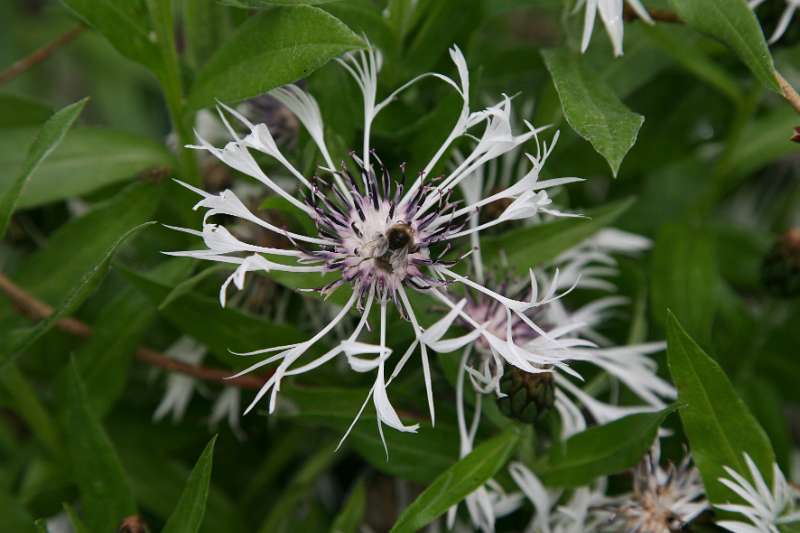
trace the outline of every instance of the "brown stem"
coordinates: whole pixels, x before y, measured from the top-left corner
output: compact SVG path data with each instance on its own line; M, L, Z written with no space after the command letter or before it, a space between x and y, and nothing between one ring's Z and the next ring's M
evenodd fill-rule
M683 22L677 14L671 11L656 9L649 9L648 13L653 21L668 23L681 23ZM625 5L623 17L626 22L631 22L640 19L639 15L629 5Z
M782 96L786 99L796 112L800 113L800 95L793 87L779 72L775 71L775 77L780 87Z
M29 55L16 62L7 69L0 73L0 84L5 83L9 81L38 64L44 61L58 49L72 41L87 28L82 25L77 25L51 42L41 47Z
M135 352L136 358L148 364L162 368L169 371L182 373L201 380L218 382L228 386L233 386L244 389L259 389L266 381L269 376L257 375L242 376L237 378L227 379L230 375L229 371L201 366L193 366L173 359L159 352L144 346L138 346ZM0 287L23 313L35 319L44 319L53 314L53 308L33 296L15 284L8 278L0 272ZM59 329L76 336L83 338L89 338L92 334L92 330L88 325L75 318L68 317L60 320L56 324Z

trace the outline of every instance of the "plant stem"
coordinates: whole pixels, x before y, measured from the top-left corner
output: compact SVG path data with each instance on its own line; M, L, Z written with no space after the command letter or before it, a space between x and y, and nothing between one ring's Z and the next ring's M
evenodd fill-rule
M60 48L72 41L84 31L86 27L82 25L77 25L51 42L41 47L29 55L16 62L7 69L0 73L0 84L8 82L35 66L44 61Z

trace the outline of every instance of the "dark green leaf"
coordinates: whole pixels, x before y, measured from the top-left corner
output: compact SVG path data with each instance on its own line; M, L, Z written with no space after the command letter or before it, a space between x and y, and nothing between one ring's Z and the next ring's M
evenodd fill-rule
M70 364L68 370L68 384L65 401L66 411L64 427L67 440L67 447L74 478L80 491L82 508L86 523L91 531L116 531L124 518L136 514L136 504L125 473L115 450L101 424L89 406L86 391L74 364Z
M449 468L439 476L405 509L392 529L392 533L416 532L447 511L449 507L459 502L490 479L505 463L519 441L519 430L515 427L510 427L502 433L476 447L472 452Z
M173 158L164 146L145 137L119 131L97 128L78 128L69 132L61 144L40 166L36 173L30 178L19 199L17 209L34 207L51 202L88 194L105 186L125 180L151 168L173 166ZM18 148L31 142L35 134L34 128L7 129L0 138L0 165L4 168L19 168L23 161L24 153ZM11 176L5 173L0 175L0 187L7 188L10 183Z
M563 252L587 239L602 228L611 224L635 202L632 198L613 203L587 212L585 218L565 218L550 222L506 231L501 235L484 238L481 244L482 255L486 263L500 261L502 251L510 265L517 269L518 273L527 273L528 269L545 264L554 259Z
M65 4L89 25L99 32L122 54L128 58L144 65L159 74L163 71L163 62L155 36L150 25L147 9L143 0L126 0L122 2L115 0L63 0Z
M185 0L184 5L184 18L186 37L187 56L195 70L204 65L222 43L225 36L229 32L230 23L225 6L216 0Z
M89 99L83 99L56 112L40 129L33 143L29 148L18 174L0 193L0 239L4 236L8 224L22 191L31 175L35 172L42 162L60 143L83 109Z
M219 0L224 4L242 8L266 8L279 6L318 5L342 1L340 0Z
M678 391L678 401L686 406L679 411L685 432L689 441L694 461L701 473L709 500L714 503L722 503L739 500L738 496L718 482L718 478L727 476L722 466L728 466L741 473L748 471L742 454L748 453L769 483L771 479L771 466L775 459L771 445L764 431L736 393L728 378L718 364L706 354L687 333L672 313L668 313L668 362L671 375Z
M259 95L274 88L297 80L308 75L331 59L343 53L363 46L363 41L335 17L317 8L306 6L277 8L251 17L237 31L213 56L199 72L189 98L189 104L196 109L211 105L218 99L231 102Z
M0 93L0 128L15 128L27 126L36 126L46 121L52 114L52 109L43 103L24 96L7 93Z
M585 66L580 56L564 49L550 49L542 52L547 67L551 75L560 99L563 112L569 125L582 137L591 143L595 150L607 160L615 177L624 158L637 139L638 133L644 121L644 117L633 112L625 106L602 79Z
M0 370L0 386L5 389L13 401L14 410L25 422L32 432L48 450L52 455L59 456L62 450L60 437L50 415L39 399L36 391L16 365L11 364Z
M357 533L363 520L366 509L366 493L364 479L360 478L355 484L346 500L342 509L335 519L331 529L332 533Z
M163 529L161 533L196 533L200 529L205 513L212 468L214 446L216 439L216 435L206 446L190 475L185 488L175 509Z
M3 527L15 533L33 533L38 531L33 519L20 501L12 495L5 492L5 487L0 490L0 514L3 518Z
M660 231L656 241L652 262L652 282L651 287L652 309L655 316L662 325L666 324L667 309L671 310L702 345L707 346L710 340L711 326L714 316L718 286L718 276L712 241L708 235L698 228L685 225L666 225Z
M718 39L732 48L740 58L766 87L777 92L781 92L774 75L773 61L759 23L746 0L669 0L683 21L691 26Z
M91 533L88 529L75 511L70 505L65 503L63 507L69 518L70 523L75 533Z
M656 437L658 429L668 415L676 410L677 406L671 406L661 411L629 415L606 424L592 427L571 437L561 444L554 444L549 454L536 469L536 473L545 484L566 487L576 487L588 484L599 477L619 473L637 464L652 445Z

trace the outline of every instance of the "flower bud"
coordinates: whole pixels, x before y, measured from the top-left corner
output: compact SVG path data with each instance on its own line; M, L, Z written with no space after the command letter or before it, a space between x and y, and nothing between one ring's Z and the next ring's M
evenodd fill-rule
M531 373L513 367L506 371L500 383L501 391L507 395L497 400L498 407L505 415L526 423L533 423L541 420L548 411L553 407L555 399L555 390L553 374L549 372Z

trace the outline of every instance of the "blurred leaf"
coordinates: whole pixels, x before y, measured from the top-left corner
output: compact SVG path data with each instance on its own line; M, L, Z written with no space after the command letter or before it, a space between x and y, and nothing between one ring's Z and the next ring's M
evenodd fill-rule
M216 0L184 0L184 26L186 33L186 47L187 57L195 69L199 69L213 54L219 48L230 25L228 19L225 6Z
M214 445L217 437L215 435L206 446L190 475L185 488L176 507L163 529L161 533L196 533L200 529L205 513L212 468Z
M585 218L564 218L549 222L508 230L499 235L482 238L481 246L482 256L487 264L499 261L502 253L512 267L516 268L519 273L527 273L529 268L542 265L553 260L563 252L584 241L604 227L610 225L629 208L634 204L634 199L628 198L586 212Z
M366 36L373 45L380 49L383 54L391 53L394 42L391 31L382 12L381 7L370 0L349 0L345 1L327 2L323 9L337 18L355 32Z
M551 75L560 99L563 111L569 125L582 137L591 143L595 150L607 160L615 177L626 154L635 143L640 129L644 121L644 117L629 110L601 78L586 67L579 56L570 51L562 49L550 49L542 52L547 67Z
M89 25L99 32L122 54L128 58L145 66L157 74L161 74L164 67L162 57L150 26L148 14L144 0L126 0L122 2L115 0L62 0L64 4Z
M185 295L190 295L198 284L211 276L224 272L230 272L230 266L225 264L215 264L206 268L176 284L158 306L159 311L163 310L176 300Z
M267 8L277 6L317 5L338 2L342 0L219 0L224 4L230 5L235 7L248 8Z
M91 533L80 518L73 508L68 503L64 503L63 507L69 518L70 525L71 525L75 533Z
M800 153L800 146L795 143L789 142L790 133L797 124L797 116L793 113L787 113L781 106L748 122L742 135L742 140L731 154L731 159L726 168L731 175L727 179L729 184L729 188L761 168L772 162L790 155Z
M791 472L792 441L783 408L783 399L779 393L780 389L770 382L759 376L754 376L741 382L743 399L755 417L764 429L771 443L775 453L777 463L783 472Z
M766 87L776 92L780 92L774 73L773 61L759 23L757 19L745 0L669 0L681 19L699 31L711 35L731 47L740 58Z
M314 455L307 459L300 469L296 473L287 486L283 487L279 498L274 503L258 531L262 533L268 533L287 532L291 531L293 522L293 510L303 499L308 497L314 482L339 458L332 446L323 446Z
M738 496L718 482L718 478L727 476L722 466L728 466L741 473L748 472L742 453L749 454L769 484L772 477L772 463L776 460L768 437L734 390L728 378L718 364L705 353L683 328L671 311L668 315L668 362L673 381L678 391L678 401L686 406L679 411L685 432L688 438L694 461L701 473L709 500L713 503L725 503L739 500Z
M363 41L335 17L317 8L306 6L275 8L249 18L225 44L219 49L199 72L189 97L189 104L196 109L213 105L216 99L232 102L256 96L277 87L305 77L331 59L347 51L363 47Z
M16 343L13 353L9 356L0 357L0 368L26 351L40 338L46 333L60 320L75 311L85 299L90 296L102 281L108 271L112 257L120 246L130 237L155 222L149 222L132 228L116 240L99 258L97 262L77 283L50 316L38 322L32 330Z
M87 525L91 531L116 531L123 518L136 514L136 504L125 473L115 450L102 426L89 406L86 391L75 366L72 362L69 366L68 388L64 400L66 411L64 424L71 469L81 495L81 506Z
M30 178L19 199L17 209L29 208L90 193L108 185L132 178L137 174L155 167L169 167L173 165L172 155L161 145L145 137L112 130L97 128L78 128L68 133L62 143L40 166L37 172ZM22 163L24 154L20 152L19 147L29 143L36 131L29 128L5 130L0 138L0 167L7 169L19 168ZM0 173L0 187L8 187L12 176Z
M449 507L459 502L490 479L503 466L518 443L520 434L516 427L510 427L502 433L482 443L466 456L454 464L439 476L403 511L391 531L395 533L414 532L422 528L447 511Z
M735 103L740 102L743 97L738 85L732 77L710 57L703 50L698 44L696 36L687 35L687 29L672 25L667 32L659 25L646 26L646 34L655 44L689 72L717 89Z
M592 427L571 437L562 443L553 445L547 457L543 459L536 469L536 473L545 484L564 487L577 487L588 484L599 477L619 473L636 465L653 444L660 426L668 415L678 409L676 404L659 411L653 412L632 414L606 424Z
M331 533L357 533L360 525L363 521L366 508L367 499L364 478L359 478L355 483L340 512L336 517L331 528Z
M14 497L10 494L6 493L4 489L0 487L0 516L2 516L3 525L9 532L20 533L32 533L38 531L33 519L23 505Z
M667 309L674 313L697 340L704 346L708 346L710 341L711 327L714 317L719 282L712 240L703 230L687 225L664 225L657 237L652 259L651 288L652 309L655 316L663 326L667 321Z
M35 172L42 162L60 143L83 109L89 99L85 98L58 111L46 122L39 131L33 143L29 147L21 168L18 175L4 189L0 195L0 240L4 235L21 193L31 175Z
M301 341L305 338L300 331L289 325L274 324L240 310L222 308L217 300L194 294L187 294L174 300L158 312L183 333L191 336L209 348L219 360L234 368L241 368L253 363L253 359L234 355L230 352L246 352L268 347L283 345ZM159 305L170 293L170 286L145 275L126 269L121 269L127 279L155 305Z
M41 442L53 456L59 456L62 451L61 440L49 413L40 401L35 390L15 364L9 364L0 371L0 383L12 399L15 413L23 419L30 430Z
M45 104L25 96L6 93L0 93L0 128L14 128L26 126L35 126L43 123L53 114L52 109Z

